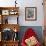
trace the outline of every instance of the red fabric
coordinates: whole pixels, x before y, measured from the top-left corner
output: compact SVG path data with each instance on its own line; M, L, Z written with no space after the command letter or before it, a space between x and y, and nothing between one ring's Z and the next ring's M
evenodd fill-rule
M23 37L21 45L24 46L26 46L25 39L29 39L27 38L34 36L36 37L37 36L33 29L31 28L27 29L27 31L25 33L24 37ZM42 46L39 44L39 43L35 45L37 46Z

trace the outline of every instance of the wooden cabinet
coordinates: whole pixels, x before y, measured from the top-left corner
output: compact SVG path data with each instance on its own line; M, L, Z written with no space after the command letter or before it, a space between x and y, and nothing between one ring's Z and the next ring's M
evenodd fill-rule
M6 42L2 42L3 46L18 46L18 41L4 41Z
M11 16L12 17L16 17L16 21L17 21L16 23L18 23L18 21L19 11L19 7L0 7L0 19L1 23L0 21L1 24L6 24L7 23L8 25L9 21L9 18L7 18ZM14 21L15 21L15 20L14 19Z
M17 39L19 37L17 36L19 31L18 17L19 17L19 7L0 7L0 32L2 33L0 35L1 35L1 38L0 39L2 40L0 41L0 46L18 46L18 41L19 41L19 39ZM9 18L9 17L12 17L12 18ZM17 18L15 19L15 18ZM14 19L12 20L12 19ZM10 20L9 20L10 19ZM11 22L12 21L12 22ZM10 23L9 22L10 22ZM14 23L13 23L14 22ZM6 33L6 34L5 34ZM11 37L11 38L10 38ZM17 37L17 38L16 37Z
M0 42L0 46L18 46L18 42L20 41L7 41L3 42Z

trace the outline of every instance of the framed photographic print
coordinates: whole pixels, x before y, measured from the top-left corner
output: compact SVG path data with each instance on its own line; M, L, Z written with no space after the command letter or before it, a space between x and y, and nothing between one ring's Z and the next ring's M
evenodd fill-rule
M29 21L33 21L37 20L37 8L35 7L26 7L25 10L25 20Z

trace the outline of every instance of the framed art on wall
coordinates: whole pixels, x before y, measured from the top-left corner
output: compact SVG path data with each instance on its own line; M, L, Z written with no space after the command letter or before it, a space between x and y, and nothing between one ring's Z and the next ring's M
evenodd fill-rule
M33 21L37 20L37 8L35 7L26 7L25 10L25 20L28 21Z

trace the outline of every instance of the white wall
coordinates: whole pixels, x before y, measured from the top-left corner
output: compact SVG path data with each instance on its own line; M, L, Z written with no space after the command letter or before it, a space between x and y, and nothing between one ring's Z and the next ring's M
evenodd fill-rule
M19 24L22 26L43 26L45 24L43 23L44 17L43 12L43 8L42 4L43 0L17 0L17 4L18 2L17 7L18 5L20 9L19 10L19 16L20 14L19 19ZM37 7L37 20L35 21L25 21L25 7ZM16 0L0 0L0 6L2 7L6 6L4 7L11 6L15 6L15 5L14 1Z

